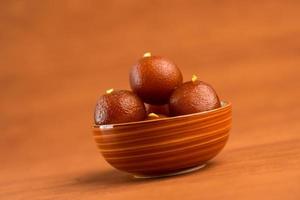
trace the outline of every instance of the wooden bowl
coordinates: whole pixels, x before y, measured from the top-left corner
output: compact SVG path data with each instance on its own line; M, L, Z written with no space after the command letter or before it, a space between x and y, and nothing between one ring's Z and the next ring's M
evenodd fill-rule
M119 170L130 173L136 176L147 177L170 175L191 171L191 168L195 169L200 167L219 153L225 145L229 136L229 130L231 129L232 107L230 103L223 102L220 108L209 111L187 115L151 120L118 124L94 126L94 137L100 151L108 163Z

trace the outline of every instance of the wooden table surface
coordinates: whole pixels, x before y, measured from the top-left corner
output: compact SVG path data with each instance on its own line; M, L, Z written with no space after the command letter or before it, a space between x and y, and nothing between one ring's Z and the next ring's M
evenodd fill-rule
M0 144L0 199L73 199L95 199L99 200L134 199L300 199L300 105L300 1L140 1L136 0L128 1L36 1L0 1L0 8ZM170 178L147 180L137 180L110 167L98 152L92 137L91 126L93 119L93 111L96 99L108 88L129 88L128 79L128 70L145 51L150 51L154 54L165 56L175 61L183 72L185 80L189 80L193 74L197 74L199 78L212 84L222 98L232 102L234 110L231 137L225 149L204 169L194 173Z

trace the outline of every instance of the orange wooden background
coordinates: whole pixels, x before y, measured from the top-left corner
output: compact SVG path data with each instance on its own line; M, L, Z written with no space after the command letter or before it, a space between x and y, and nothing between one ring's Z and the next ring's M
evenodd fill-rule
M0 188L0 199L183 199L300 199L300 136L299 105L300 91L300 1L293 0L283 1L227 1L223 0L209 1L140 1L136 0L126 1L22 1L0 1ZM234 107L234 125L229 143L221 154L204 170L183 176L146 181L134 180L127 175L112 169L103 159L97 151L91 134L92 114L97 97L108 88L128 88L128 70L145 51L170 58L180 67L187 81L193 74L197 74L199 78L212 84L222 98L231 101Z

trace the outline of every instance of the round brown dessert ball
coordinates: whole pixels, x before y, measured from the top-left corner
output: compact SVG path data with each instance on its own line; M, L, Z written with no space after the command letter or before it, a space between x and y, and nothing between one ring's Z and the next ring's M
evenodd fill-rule
M148 114L153 113L160 114L168 116L169 114L169 106L168 104L160 105L145 104L146 112Z
M94 115L94 119L95 123L99 125L121 123L137 121L143 120L147 117L144 104L139 97L130 91L122 90L117 91L113 91L107 94L102 95L98 100L96 106Z
M214 89L210 85L206 83L201 81L196 80L194 81L190 81L184 83L174 91L170 98L169 108L171 115L175 116L188 114L206 111L211 110L217 108L221 106L219 99Z
M139 60L137 64L133 66L130 72L130 85L133 91L146 103L158 105L167 104L171 95L175 88L182 84L182 75L180 71L175 64L171 61L165 58L157 56L152 56L148 54Z

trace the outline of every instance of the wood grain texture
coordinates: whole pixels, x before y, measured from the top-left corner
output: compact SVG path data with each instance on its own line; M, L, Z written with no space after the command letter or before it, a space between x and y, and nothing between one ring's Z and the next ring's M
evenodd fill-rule
M56 199L60 200L95 199L99 200L136 199L275 199L300 199L300 130L299 115L300 83L299 79L300 69L300 2L295 0L279 1L270 0L254 1L178 1L89 1L21 1L0 1L0 164L0 199ZM215 88L221 99L229 100L234 105L233 114L233 125L228 142L220 154L214 158L206 168L197 172L171 178L140 181L114 169L108 165L98 151L92 136L93 111L97 98L109 88L128 89L128 72L132 65L147 51L172 59L182 71L185 80L190 80L194 73L199 79L209 83Z

